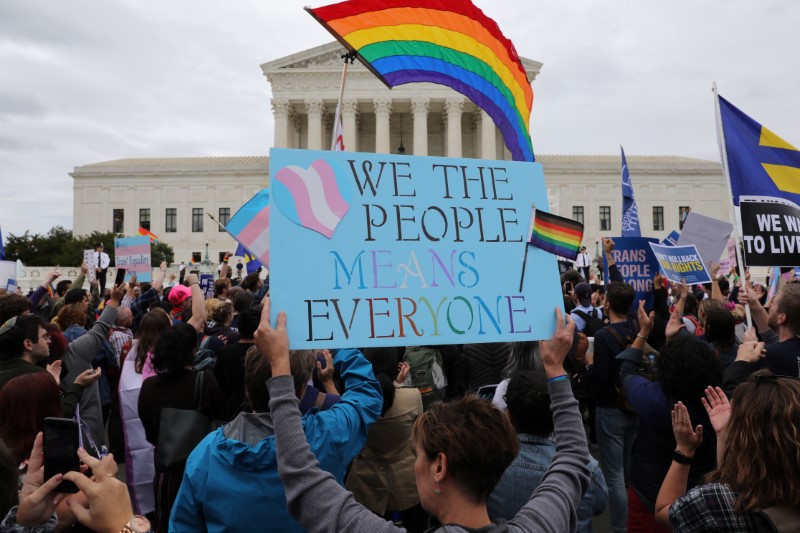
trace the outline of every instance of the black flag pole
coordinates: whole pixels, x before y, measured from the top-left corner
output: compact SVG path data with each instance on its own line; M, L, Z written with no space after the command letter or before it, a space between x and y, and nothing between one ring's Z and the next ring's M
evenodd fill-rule
M529 231L526 240L525 248L522 263L522 268L519 289L520 294L523 288L523 284L525 275L526 266L529 244L530 237L532 233L535 217L535 210L536 212L535 204L532 205Z

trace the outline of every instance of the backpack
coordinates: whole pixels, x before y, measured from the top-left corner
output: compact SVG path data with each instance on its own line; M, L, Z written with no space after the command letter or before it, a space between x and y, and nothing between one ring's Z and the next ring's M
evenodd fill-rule
M656 371L654 363L650 356L658 353L646 344L642 352L642 361L640 367L639 374L652 382L656 380ZM621 409L632 413L636 412L627 400L624 389L616 378L615 380L614 389L618 396L618 401L617 406ZM625 349L630 348L633 343L633 338L628 335L624 338L610 325L605 328L615 338L617 342L625 347ZM614 364L610 366L614 369Z
M404 360L411 367L405 385L417 387L422 397L424 410L434 403L440 402L445 399L445 391L447 384L447 380L445 376L442 356L439 350L430 346L419 346L415 347L407 347L405 351Z
M596 308L592 307L591 313L587 313L583 311L576 309L571 312L580 317L585 321L585 325L581 333L584 333L588 337L594 337L596 332L602 330L606 325L603 319L599 317L599 314Z
M695 327L694 336L698 337L704 335L704 328L701 324L698 319L691 315L684 315L683 318L687 319L694 324Z
M213 350L209 349L210 336L204 336L196 353L193 360L192 365L195 372L201 372L207 370L213 370L216 362L216 356Z

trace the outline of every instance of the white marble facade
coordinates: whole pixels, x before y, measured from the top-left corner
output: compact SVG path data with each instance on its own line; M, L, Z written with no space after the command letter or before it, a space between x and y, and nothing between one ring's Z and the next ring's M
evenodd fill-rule
M220 251L232 250L236 244L205 216L202 231L192 231L192 210L201 209L218 216L220 209L229 209L232 215L258 189L268 184L269 168L267 156L252 157L127 159L84 165L74 169L74 231L78 234L113 230L114 209L124 210L124 232L132 236L138 228L141 209L150 209L151 230L176 250L176 261L187 261L195 254L205 255L205 245L208 241L211 260L216 261ZM349 66L342 111L344 140L347 151L398 153L402 145L405 154L493 159L511 159L492 120L471 102L447 87L431 84L410 84L389 90L368 70L358 62ZM271 88L271 106L275 124L274 147L330 150L334 114L340 90L343 47L334 42L263 64L261 68ZM637 201L643 236L663 237L679 226L679 213L686 208L728 221L730 216L720 163L673 156L627 156ZM576 219L582 210L585 227L585 243L593 254L600 236L619 234L621 211L620 167L619 156L537 155L537 160L543 164L552 211ZM539 74L542 64L525 58L521 59L531 81ZM175 209L177 220L174 232L166 232L167 209ZM607 229L601 228L601 220L608 212Z

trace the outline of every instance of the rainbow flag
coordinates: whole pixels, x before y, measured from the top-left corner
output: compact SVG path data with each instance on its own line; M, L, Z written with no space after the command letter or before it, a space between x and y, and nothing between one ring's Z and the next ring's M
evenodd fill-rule
M225 227L226 231L242 246L268 268L269 262L269 189L265 188L259 192L238 210Z
M138 231L138 235L141 236L148 236L150 239L151 244L157 242L158 242L158 237L154 234L148 230L142 227L139 227Z
M577 222L570 219L551 214L546 212L534 210L530 234L528 242L541 249L570 260L575 260L578 254L583 235L583 224Z
M354 53L388 88L412 82L427 82L445 85L464 95L489 115L500 130L515 161L534 161L529 126L530 115L533 101L533 92L525 70L513 45L503 34L496 23L468 0L351 0L306 10L349 50Z

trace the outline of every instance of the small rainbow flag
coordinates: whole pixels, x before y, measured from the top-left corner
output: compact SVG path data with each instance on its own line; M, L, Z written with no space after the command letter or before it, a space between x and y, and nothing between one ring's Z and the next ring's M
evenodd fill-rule
M569 219L534 209L532 225L528 242L539 248L556 255L572 260L577 258L583 235L583 224Z
M150 242L153 243L158 242L158 237L154 234L148 230L142 227L139 227L138 231L138 235L141 236L147 236L150 238Z
M514 161L534 161L529 126L533 93L526 71L511 41L505 37L496 23L469 0L349 0L343 2L306 10L351 52L356 52L359 60L390 88L413 82L426 82L444 85L464 95L489 115L500 130Z

